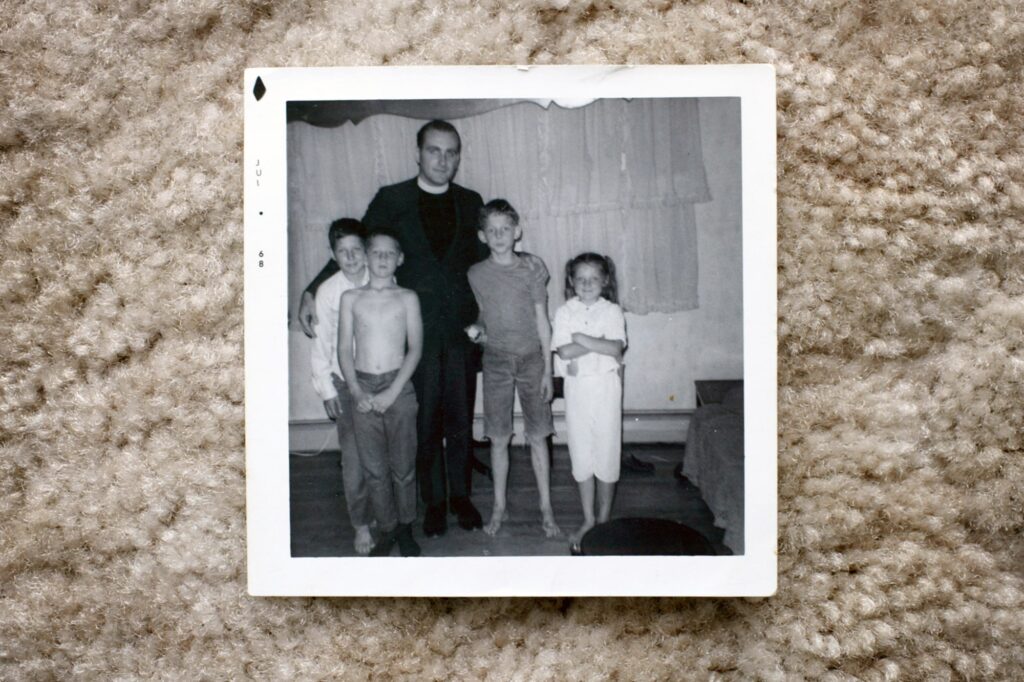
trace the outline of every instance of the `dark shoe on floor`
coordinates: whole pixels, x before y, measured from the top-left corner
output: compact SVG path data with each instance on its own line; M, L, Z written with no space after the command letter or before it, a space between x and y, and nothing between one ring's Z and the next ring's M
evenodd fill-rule
M426 510L423 526L423 532L426 537L438 537L445 534L447 528L446 505L443 503L438 505L428 506Z
M645 473L647 474L654 473L655 468L653 464L639 459L633 454L629 454L622 458L622 467L627 470L638 473Z
M466 530L471 530L482 527L482 519L480 514L468 497L456 497L451 499L451 511L457 515L459 526Z
M411 524L400 524L397 528L396 537L400 552L403 557L416 557L421 555L421 549L414 539L412 533Z
M396 531L393 530L383 534L376 544L370 551L368 556L375 557L384 557L389 556L397 540Z

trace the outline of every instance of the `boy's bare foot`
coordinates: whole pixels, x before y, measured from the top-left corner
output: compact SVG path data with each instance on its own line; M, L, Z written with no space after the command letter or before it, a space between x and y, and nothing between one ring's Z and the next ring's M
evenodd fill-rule
M497 533L501 526L502 522L508 520L509 516L507 510L496 508L492 510L491 519L483 529L486 534L493 536Z
M587 521L585 520L578 530L570 536L570 544L576 546L580 544L584 535L595 525L593 521Z
M542 511L542 526L545 533L546 537L551 538L556 537L561 534L561 531L554 519L552 511L548 510L546 511Z
M368 555L373 545L373 540L371 535L369 526L355 526L356 532L354 546L356 553L362 556Z

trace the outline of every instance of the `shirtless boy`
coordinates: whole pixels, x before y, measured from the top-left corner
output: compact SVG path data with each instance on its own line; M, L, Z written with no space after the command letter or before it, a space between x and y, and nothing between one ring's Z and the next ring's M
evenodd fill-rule
M417 443L416 420L418 404L410 379L420 359L422 348L422 325L418 296L411 290L400 287L394 282L394 273L404 260L399 240L388 232L376 231L368 236L366 252L369 277L367 285L344 292L341 299L339 337L339 363L356 407L354 420L357 448L366 479L371 504L380 534L369 556L388 556L397 542L402 556L419 556L421 549L412 536L411 526L416 516L415 466Z

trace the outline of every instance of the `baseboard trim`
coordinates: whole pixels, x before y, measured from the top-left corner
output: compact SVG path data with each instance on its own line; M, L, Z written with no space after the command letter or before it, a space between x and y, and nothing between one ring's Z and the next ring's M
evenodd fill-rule
M630 410L623 413L623 443L684 443L693 409L674 410ZM294 452L315 452L338 447L333 421L324 420L296 420L289 423L290 449ZM564 411L553 412L556 432L553 441L558 444L564 444L566 435ZM515 414L513 444L524 444L522 415ZM474 422L474 434L477 439L483 436L483 415L476 415Z

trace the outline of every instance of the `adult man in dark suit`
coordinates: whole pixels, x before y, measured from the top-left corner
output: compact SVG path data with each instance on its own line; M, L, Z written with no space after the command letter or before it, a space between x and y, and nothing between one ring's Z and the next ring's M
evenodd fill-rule
M362 221L368 229L385 228L399 235L406 260L396 273L398 284L418 292L423 322L423 353L412 380L419 401L417 475L426 510L423 529L428 538L446 532L448 504L463 529L481 528L482 518L470 501L472 428L478 358L476 349L463 330L477 319L478 309L465 274L471 265L487 256L487 250L477 237L477 226L482 200L479 194L451 182L460 164L461 140L455 128L447 121L433 120L424 125L417 134L418 177L380 189L370 204ZM320 283L338 269L332 259L303 293L299 311L300 326L312 337L313 295Z

